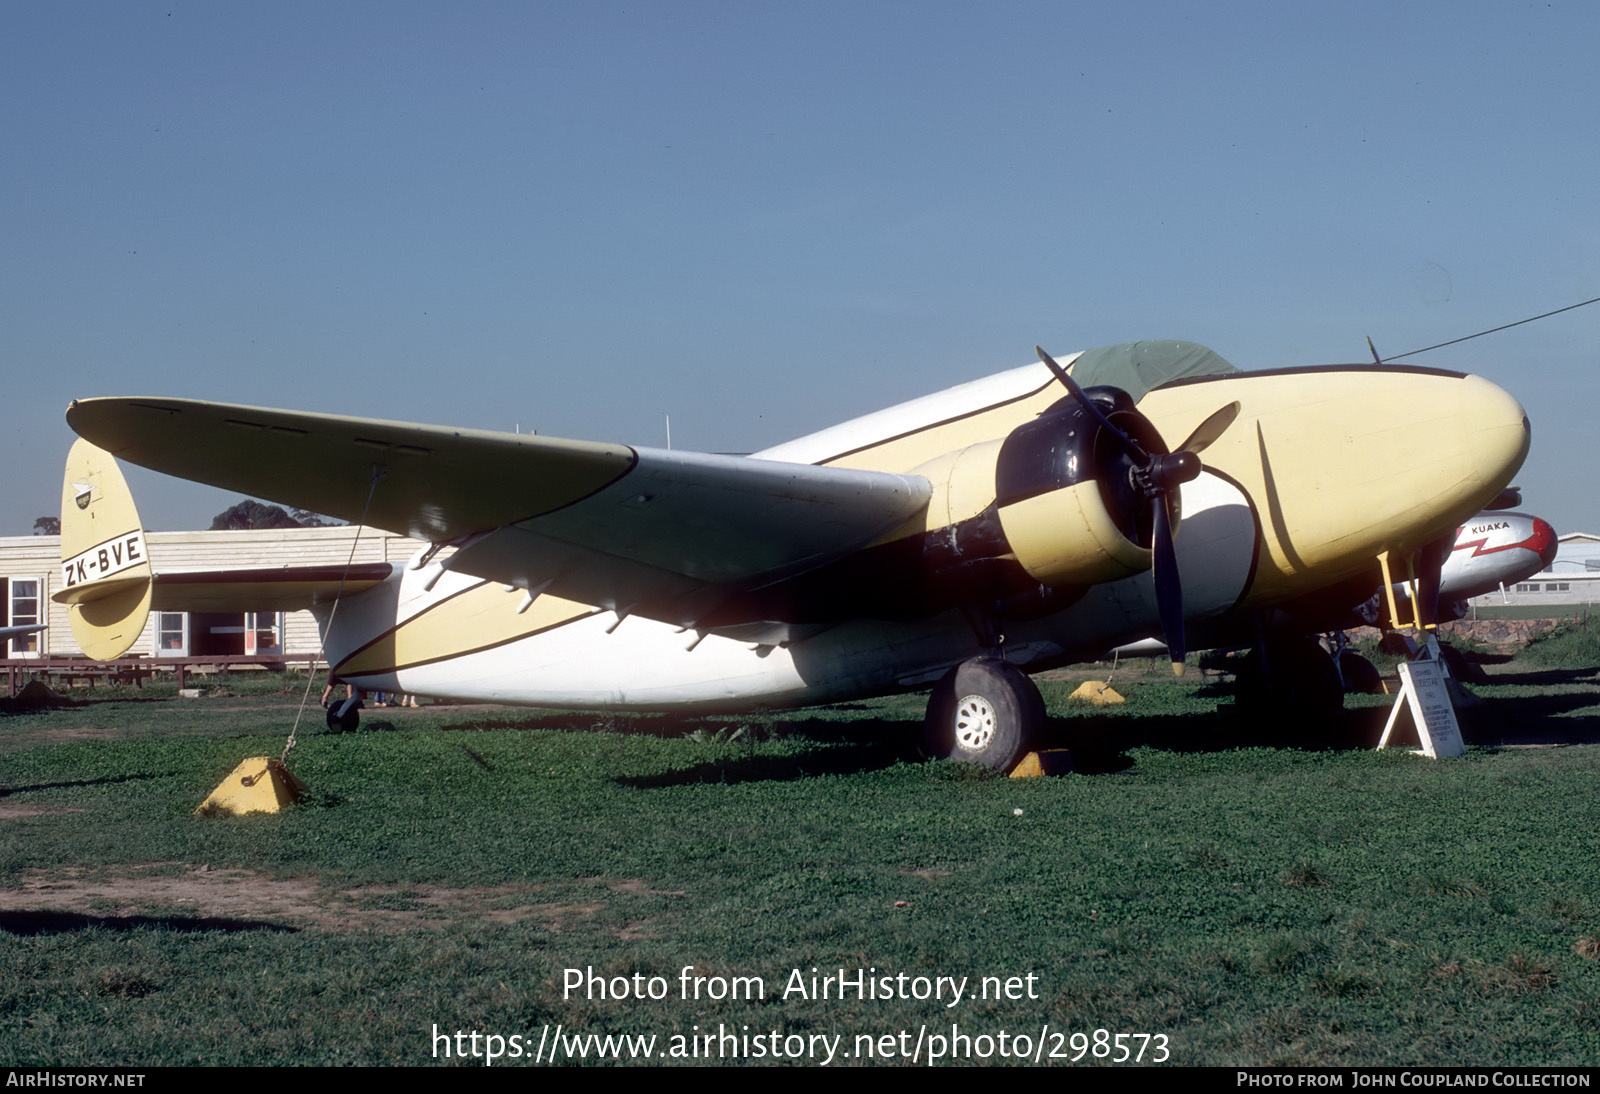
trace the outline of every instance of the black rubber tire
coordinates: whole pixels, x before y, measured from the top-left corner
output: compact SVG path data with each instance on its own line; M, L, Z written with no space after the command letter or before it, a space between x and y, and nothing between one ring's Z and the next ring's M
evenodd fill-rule
M948 671L931 692L925 722L925 740L929 753L935 757L962 760L1009 772L1029 750L1046 722L1043 699L1029 676L1001 658L983 657L969 660Z
M1345 691L1354 694L1384 694L1381 675L1370 660L1350 649L1345 649L1339 656L1338 668L1343 678Z
M1266 655L1270 672L1262 666L1261 649L1252 650L1241 664L1236 676L1238 705L1243 709L1297 710L1312 715L1329 715L1343 708L1343 691L1333 660L1317 642L1305 636L1279 636L1272 639Z
M327 708L326 719L328 729L333 732L350 732L355 730L359 723L359 716L360 702L350 703L346 709L347 700L340 700L333 703Z
M1487 675L1480 666L1468 660L1462 651L1442 641L1439 644L1440 658L1445 664L1458 684L1481 684L1489 682Z

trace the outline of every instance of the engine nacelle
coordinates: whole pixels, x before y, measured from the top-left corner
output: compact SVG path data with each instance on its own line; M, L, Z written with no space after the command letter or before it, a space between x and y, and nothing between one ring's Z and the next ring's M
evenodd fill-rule
M997 508L1002 532L1018 562L1034 579L1045 585L1089 584L1118 579L1148 570L1152 563L1151 551L1129 540L1105 506L1098 484L1092 481L1061 488Z
M946 525L927 542L929 560L936 569L988 559L1013 559L1034 581L1047 586L1088 585L1148 571L1152 563L1150 505L1131 479L1132 462L1123 445L1104 435L1103 427L1070 396L999 441L973 446L917 470L935 484L929 523ZM1093 388L1089 393L1118 427L1137 438L1151 452L1166 452L1160 438L1124 392L1113 388Z
M932 485L930 500L917 531L891 535L885 541L823 567L739 596L700 622L715 626L753 620L822 624L867 615L882 618L922 618L957 606L978 605L1012 619L1036 617L1063 609L1092 585L1152 569L1153 514L1150 493L1135 480L1136 465L1126 445L1069 395L1004 437L950 452L913 469ZM1135 438L1147 453L1167 453L1158 433L1119 388L1092 388L1087 393L1118 429Z

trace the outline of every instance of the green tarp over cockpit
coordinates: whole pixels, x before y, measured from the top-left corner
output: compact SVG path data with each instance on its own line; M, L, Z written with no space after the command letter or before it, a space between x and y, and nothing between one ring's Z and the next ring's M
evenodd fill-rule
M1136 403L1149 391L1175 380L1192 377L1229 374L1241 371L1210 349L1197 343L1173 340L1145 340L1088 350L1082 353L1071 366L1071 375L1083 387L1109 385L1126 391Z

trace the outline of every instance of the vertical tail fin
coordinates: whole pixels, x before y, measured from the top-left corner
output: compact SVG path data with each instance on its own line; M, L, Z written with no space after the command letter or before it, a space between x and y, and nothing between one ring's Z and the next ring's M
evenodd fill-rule
M153 573L138 513L120 468L110 454L80 438L69 452L64 475L61 512L62 587L51 599L67 604L72 631L83 653L101 660L119 657L133 645L144 628L150 608Z

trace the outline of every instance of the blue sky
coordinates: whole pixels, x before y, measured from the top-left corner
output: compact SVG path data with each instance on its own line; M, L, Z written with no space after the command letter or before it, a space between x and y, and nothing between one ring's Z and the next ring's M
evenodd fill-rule
M1600 208L1596 205L1599 6L1591 3L936 4L856 3L123 3L0 5L0 356L8 381L2 534L21 535L58 504L70 398L112 394L174 395L660 445L669 414L675 447L746 451L1031 359L1035 342L1061 352L1153 336L1198 339L1245 369L1366 359L1364 336L1392 355L1600 295ZM1412 360L1485 374L1521 399L1535 426L1534 450L1519 479L1528 505L1564 531L1600 531L1593 444L1600 389L1600 304ZM129 473L150 528L202 527L236 497L138 472Z

